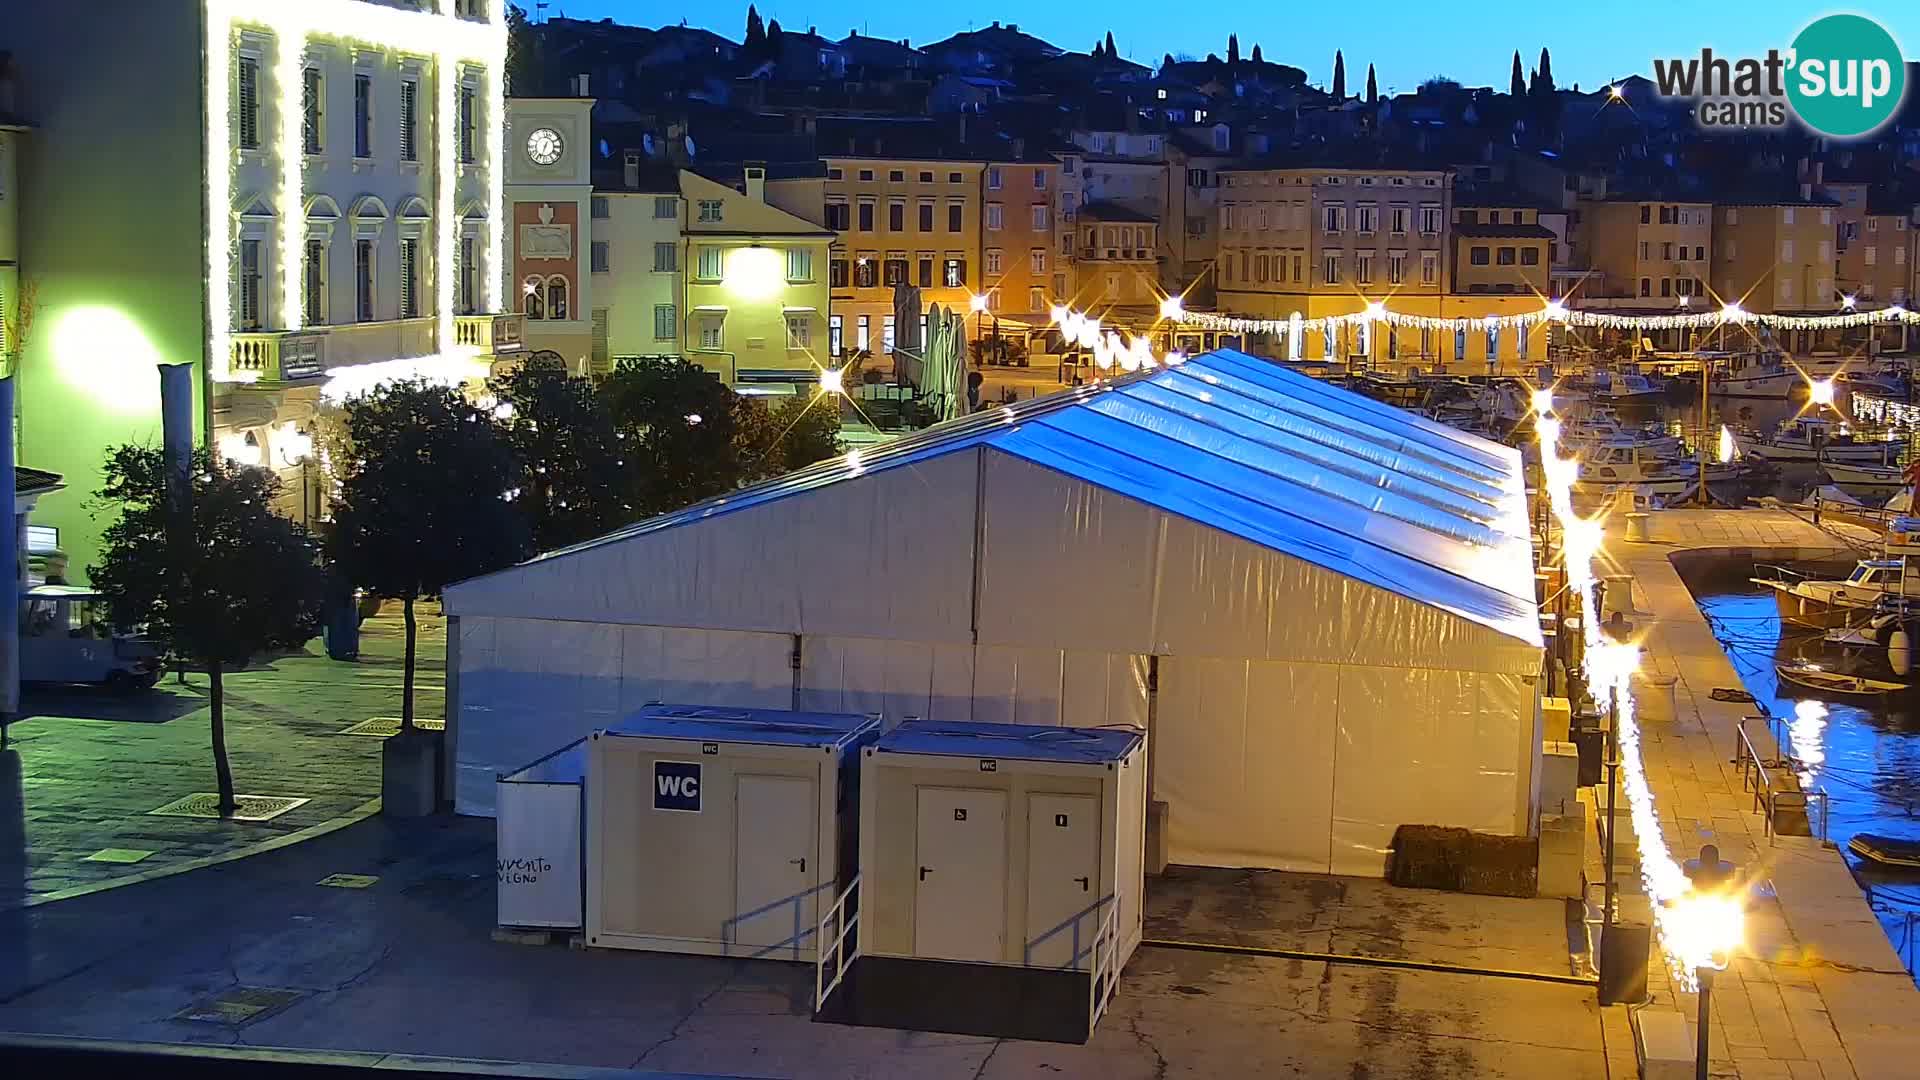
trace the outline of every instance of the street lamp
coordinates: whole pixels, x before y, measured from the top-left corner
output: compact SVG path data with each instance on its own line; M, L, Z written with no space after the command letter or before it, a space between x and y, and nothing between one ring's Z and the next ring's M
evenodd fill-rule
M972 294L969 299L970 310L980 317L977 327L983 330L989 313L989 294ZM995 348L990 349L983 347L982 352L983 360L989 357L997 357L997 314L992 314L992 336Z
M1703 849L1703 867L1711 872L1707 881L1696 879L1696 889L1673 901L1666 909L1666 937L1693 972L1698 983L1696 1059L1696 1080L1707 1080L1709 1067L1712 982L1716 974L1727 967L1732 955L1743 941L1745 912L1738 885L1722 884L1719 880L1725 864L1707 869L1704 862L1709 853L1718 864L1717 852Z

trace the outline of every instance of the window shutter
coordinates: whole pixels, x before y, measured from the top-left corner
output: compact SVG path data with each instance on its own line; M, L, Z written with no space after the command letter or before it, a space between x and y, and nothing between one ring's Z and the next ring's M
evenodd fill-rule
M417 82L403 81L401 85L401 107L400 112L401 134L401 158L406 161L417 161L416 124Z
M246 149L253 149L259 147L258 118L258 61L250 57L241 57L238 67L239 146Z
M611 370L609 343L609 325L608 308L597 308L592 310L592 360L593 370L597 373L603 374Z
M403 317L411 318L419 316L416 278L417 258L417 241L410 239L402 241L400 249L401 263L401 304Z

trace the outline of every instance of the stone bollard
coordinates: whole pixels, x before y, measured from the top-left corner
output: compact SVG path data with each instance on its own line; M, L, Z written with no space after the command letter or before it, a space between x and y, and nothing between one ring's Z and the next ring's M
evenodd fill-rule
M1645 512L1631 512L1626 515L1625 539L1630 542L1650 542L1650 515Z
M1634 575L1619 572L1600 575L1604 585L1603 596L1604 610L1599 614L1603 621L1610 619L1616 611L1627 617L1637 613L1633 597Z
M1631 677L1631 692L1635 705L1635 717L1644 724L1672 724L1677 716L1676 693L1677 679L1674 675L1637 671Z

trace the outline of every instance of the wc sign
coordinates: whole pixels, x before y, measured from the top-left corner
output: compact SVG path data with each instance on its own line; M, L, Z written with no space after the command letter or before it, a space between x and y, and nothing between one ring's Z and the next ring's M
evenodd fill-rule
M653 807L657 810L662 810L697 813L701 811L701 764L695 763L656 760L654 767L654 784Z

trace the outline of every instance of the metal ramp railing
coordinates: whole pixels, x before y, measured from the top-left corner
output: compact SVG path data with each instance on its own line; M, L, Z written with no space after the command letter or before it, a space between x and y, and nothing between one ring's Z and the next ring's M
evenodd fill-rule
M1117 920L1118 904L1109 905L1092 944L1092 961L1090 969L1088 1035L1089 1039L1110 1003L1118 981L1118 933Z
M856 874L845 889L828 909L817 927L815 1013L821 1011L827 998L841 985L847 972L859 955L857 894L861 876Z

